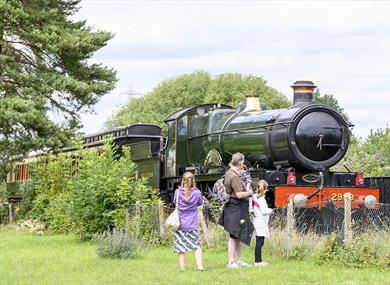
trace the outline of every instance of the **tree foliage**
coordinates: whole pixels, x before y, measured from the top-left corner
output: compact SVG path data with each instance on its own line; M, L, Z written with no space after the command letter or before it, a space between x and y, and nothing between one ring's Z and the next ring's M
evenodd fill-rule
M353 171L358 171L362 172L367 176L390 176L390 128L373 131L371 133L365 140L353 138L350 145L347 153L345 157L336 167L340 168L344 162L348 162Z
M220 103L233 106L237 106L239 102L245 100L246 95L253 95L260 96L260 100L265 103L271 108L281 108L289 106L288 98L268 85L264 79L258 76L250 75L246 76L238 73L229 73L223 74L213 77L207 72L203 71L200 71L189 74L185 74L162 82L149 93L142 97L132 99L114 115L105 125L110 128L138 122L149 123L155 123L163 126L164 119L176 111L188 106L205 103Z
M8 157L44 147L58 146L66 143L79 126L78 113L92 107L104 94L113 89L116 80L114 71L99 64L94 64L87 61L92 57L93 53L103 47L113 36L110 32L94 31L83 21L74 21L69 18L78 11L79 0L60 0L56 1L38 0L23 1L19 0L0 0L0 154L3 160ZM58 117L53 121L54 114Z
M365 139L359 139L352 134L351 134L349 147L345 156L332 170L345 170L343 164L347 162L352 171L364 172L365 176L390 176L390 128L385 129L379 129L375 131L371 131L371 134ZM336 109L344 118L349 123L351 123L350 118L339 104L336 98L332 95L325 94L321 95L318 88L314 94L314 101L318 103L326 104Z
M117 147L113 145L112 140L106 140L103 152L93 149L78 150L78 159L65 154L46 154L29 167L31 171L31 181L28 185L28 192L23 191L23 199L18 212L24 213L19 218L24 219L28 218L37 219L47 225L49 229L55 232L64 233L74 232L83 239L90 238L96 233L102 233L108 229L125 227L125 211L127 206L137 201L141 201L141 206L156 202L154 191L147 187L145 179L135 179L135 163L131 161L129 148L122 148L123 154L119 156Z
M314 93L314 99L313 97L314 102L319 103L325 104L330 106L336 109L348 123L350 123L350 119L348 115L345 112L343 108L339 105L338 101L333 95L329 94L327 94L321 95L319 89L317 89Z

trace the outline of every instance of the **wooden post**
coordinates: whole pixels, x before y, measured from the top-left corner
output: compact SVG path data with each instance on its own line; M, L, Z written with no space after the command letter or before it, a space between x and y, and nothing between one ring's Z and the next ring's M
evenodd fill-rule
M352 235L353 235L352 231L352 227L351 208L351 193L345 193L344 196L344 243L345 245L349 245L352 240Z
M287 216L286 235L286 258L288 259L293 247L293 237L294 219L294 215L293 200L294 199L290 198L289 203L287 209Z
M125 226L127 231L130 230L130 221L129 212L130 210L128 205L125 209Z
M199 206L198 209L199 220L202 230L204 234L205 241L207 246L210 246L209 235L207 225L206 225L203 213L203 206Z
M141 215L140 202L138 201L136 201L135 208L136 224L136 237L140 237L140 234L141 230L140 232Z
M166 238L165 225L164 205L161 199L160 201L159 199L158 204L159 221L160 231L160 237L161 239L165 239Z
M13 207L13 203L14 202L10 201L8 207L9 205L9 223L12 224L14 219Z

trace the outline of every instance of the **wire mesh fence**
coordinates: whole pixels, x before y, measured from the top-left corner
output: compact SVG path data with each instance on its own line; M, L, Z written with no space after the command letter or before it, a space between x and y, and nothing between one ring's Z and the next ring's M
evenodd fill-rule
M296 254L296 250L312 252L321 247L328 238L333 234L337 235L340 240L346 244L352 240L366 242L368 238L371 244L376 243L375 246L380 248L386 254L390 254L390 204L377 204L373 209L351 207L348 212L343 203L334 203L326 205L311 204L304 208L295 207L274 209L269 222L271 237L267 243L271 251L287 257ZM148 206L137 204L128 206L126 217L126 226L136 235L152 244L158 241L172 239L172 233L165 228L165 220L174 209L161 203L154 206ZM208 201L199 211L200 216L199 231L206 244L210 246L226 243L228 236L218 224L218 220L222 212L223 206L215 201ZM202 218L205 222L203 226L201 222Z
M346 245L352 242L376 247L380 251L390 256L390 204L377 204L370 208L349 203L350 207L346 207L345 201L339 201L322 204L311 204L302 209L291 205L287 208L278 208L273 210L269 223L271 237L266 244L272 252L288 257L295 254L297 248L302 251L314 251L322 245L332 235L337 235L338 239ZM174 209L174 207L165 205L160 201L155 205L137 203L128 206L126 210L124 225L127 230L138 239L144 242L145 246L154 246L171 240L173 233L166 229L165 220ZM218 223L219 218L223 210L223 206L215 200L208 200L199 210L199 231L205 244L209 246L221 245L226 246L226 242L229 236ZM0 215L1 221L7 221L9 208L0 204Z
M160 226L160 219L159 208L158 206L144 205L138 202L134 205L130 205L126 208L125 223L125 227L136 239L144 241L144 245L152 245L158 242L161 238L165 238L162 233Z

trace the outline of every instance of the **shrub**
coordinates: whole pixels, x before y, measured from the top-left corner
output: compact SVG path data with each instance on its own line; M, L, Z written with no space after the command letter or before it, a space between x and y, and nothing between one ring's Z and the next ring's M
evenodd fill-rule
M124 228L125 224L125 219L126 207L136 201L144 201L148 199L150 195L150 190L146 185L145 179L136 179L135 174L136 164L131 161L130 152L129 148L123 148L121 157L118 153L118 149L112 143L112 141L107 141L104 146L104 151L100 153L96 150L86 150L80 153L82 158L78 164L78 174L72 180L73 195L72 200L73 204L72 217L75 223L78 235L83 239L89 239L96 233L103 233L106 229L119 228Z
M2 182L1 184L0 182L0 224L3 224L8 223L8 204L7 197L8 199L8 194L6 190L6 184Z
M387 263L385 253L384 251L378 251L379 247L372 243L372 239L370 234L366 233L355 237L349 245L344 245L340 239L338 239L336 234L333 234L328 240L317 256L317 262L320 264L330 263L331 262L339 265L358 268L377 267L385 267Z
M33 207L33 203L35 196L35 188L32 182L30 181L28 182L19 184L19 189L22 195L22 200L20 204L18 206L19 208L17 220L22 220L27 218Z
M72 157L62 153L57 155L53 154L47 154L43 156L37 161L33 163L30 167L32 182L24 185L22 188L23 197L21 210L23 219L29 218L38 220L47 225L50 230L60 233L67 233L71 230L73 226L70 215L70 207L71 203L70 199L73 189L71 188L72 172Z
M129 259L133 258L137 255L139 247L136 240L130 236L129 232L122 230L114 229L111 231L107 231L101 234L95 235L96 247L96 251L99 257L107 258L122 259Z
M136 179L135 174L136 164L131 161L129 148L118 149L110 138L105 141L103 151L95 149L83 149L79 148L77 153L78 157L71 156L64 153L56 154L47 154L31 165L31 172L32 182L23 186L23 200L19 211L22 219L36 219L45 224L49 230L59 233L75 232L81 239L91 239L95 233L103 233L106 229L119 228L125 228L126 207L136 201L141 201L141 206L156 204L157 197L146 184L146 179ZM147 234L149 225L145 220L142 233Z
M8 203L9 202L0 202L0 224L7 224L9 221Z

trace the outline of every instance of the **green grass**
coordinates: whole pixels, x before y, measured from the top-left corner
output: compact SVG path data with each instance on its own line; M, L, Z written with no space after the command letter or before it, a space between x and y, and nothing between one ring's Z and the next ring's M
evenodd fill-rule
M265 260L269 262L269 266L265 268L242 268L235 270L226 269L226 249L210 250L204 249L204 261L207 272L197 272L193 255L188 253L187 262L187 270L183 273L179 273L176 255L172 251L171 247L157 248L146 252L134 260L112 260L99 258L95 252L94 243L80 242L73 236L54 235L36 236L29 233L17 232L12 230L0 229L0 284L248 284L295 284L299 283L318 284L390 284L390 272L371 269L360 269L342 268L332 265L320 266L315 264L313 260L297 261L289 261L277 257L265 256ZM254 257L251 250L246 248L243 253L245 261L253 262Z

